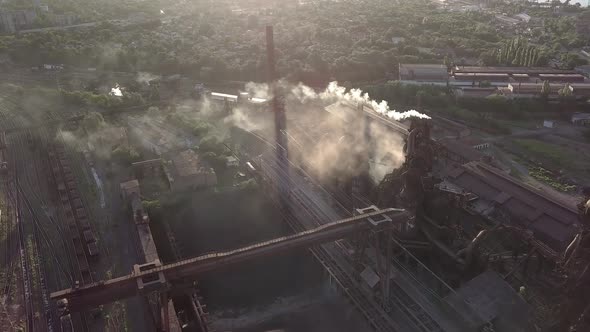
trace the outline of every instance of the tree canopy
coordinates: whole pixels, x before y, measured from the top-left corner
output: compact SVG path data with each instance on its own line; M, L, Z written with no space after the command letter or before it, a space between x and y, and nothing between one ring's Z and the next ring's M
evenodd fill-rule
M215 6L203 2L172 5L165 1L151 3L145 2L102 0L94 2L87 0L76 9L77 1L52 0L83 15L88 11L96 11L94 19L108 17L107 3L112 3L126 15L144 15L143 20L105 21L87 29L57 30L0 37L0 53L7 53L13 61L22 64L62 63L67 65L121 71L148 71L163 74L182 73L205 81L226 80L265 80L265 49L264 24L274 24L278 71L285 77L313 85L334 79L355 82L381 79L388 74L395 76L398 63L442 63L446 55L447 64L477 61L486 65L544 65L564 52L584 45L589 41L576 33L573 19L555 17L549 9L528 8L527 12L544 23L530 30L519 31L515 39L511 29L499 29L496 18L491 13L446 11L427 0L389 0L321 2L309 2L304 5L269 5L234 11L230 1L217 1ZM512 14L523 11L522 5L491 3L497 11ZM573 55L565 55L564 66L570 67L583 61ZM172 8L163 16L157 8L158 4ZM131 13L129 8L136 8L138 13ZM122 17L120 12L112 17Z

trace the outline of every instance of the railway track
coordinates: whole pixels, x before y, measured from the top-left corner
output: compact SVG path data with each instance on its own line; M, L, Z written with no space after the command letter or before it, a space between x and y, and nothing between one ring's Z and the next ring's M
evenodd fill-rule
M49 160L49 166L54 183L57 189L57 196L61 209L64 213L72 249L71 251L75 268L77 284L82 285L93 283L94 277L90 264L99 253L95 228L89 220L92 214L88 207L88 197L79 191L74 170L79 176L89 177L86 173L80 174L79 160L75 157L72 164L67 156L68 148L64 141L59 141L50 147L48 152ZM68 319L65 323L74 325L74 330L89 331L89 321L87 313L76 313L71 315L71 323Z
M20 277L23 298L22 302L24 309L25 323L27 328L32 327L32 310L30 286L30 274L29 265L26 259L27 255L24 245L24 238L22 232L22 227L20 217L18 210L18 203L13 192L12 183L8 181L4 184L5 201L11 205L11 214L6 223L7 236L5 257L6 267L6 274L3 283L3 292L5 300L9 298L13 287L17 284L18 278L13 278L14 269L20 270L21 278ZM9 320L8 313L6 310L6 316Z
M313 255L325 268L342 290L377 331L413 331L434 332L443 330L430 311L430 307L425 307L406 290L392 283L386 303L381 304L382 300L363 288L359 282L358 275L354 270L352 259L346 249L334 244L326 244L312 249ZM326 203L335 198L310 179L303 181L295 179L299 175L286 173L283 168L277 166L277 161L272 159L272 154L265 163L264 157L259 158L259 165L264 182L270 186L271 191L289 184L289 198L286 205L275 197L271 195L276 207L280 210L287 223L296 231L301 231L317 226L351 212L337 202L333 204ZM429 293L429 287L416 278L402 265L396 264L394 259L394 269L410 278L413 285L423 285L421 292L426 297L430 296L440 302L440 297ZM361 197L360 202L367 198Z
M392 331L392 327L395 323L387 319L387 316L376 302L360 290L357 282L354 276L341 267L343 263L336 257L339 253L335 252L335 248L330 245L323 245L315 247L310 250L314 257L322 264L333 280L357 308L375 330L384 332L388 331ZM307 228L301 224L290 208L286 208L277 201L273 201L285 219L285 220L294 231L299 232L306 230ZM308 218L316 219L316 215L309 213L305 208L304 212L308 214ZM318 226L321 223L315 221Z
M21 176L19 164L21 155L13 153L14 173L12 182L8 191L16 207L17 215L16 219L19 238L21 263L23 278L23 285L25 301L27 327L32 331L54 331L54 320L52 316L49 299L49 291L47 281L47 267L40 253L47 252L55 252L51 240L44 231L30 201L30 198L21 185L21 179L31 180L26 176ZM58 269L60 265L56 255L52 255ZM24 158L25 162L35 163L34 159ZM12 140L18 148L18 140ZM32 185L38 188L38 182ZM31 188L31 182L27 185Z
M350 272L353 268L345 260L341 249L337 246L327 244L310 249L315 258L322 264L331 277L348 298L376 331L404 331L396 323L390 319L379 303L371 296L362 291L355 276ZM316 203L312 202L303 194L299 188L294 188L290 193L291 203L287 206L278 200L276 195L272 195L272 201L279 210L285 220L294 231L299 232L322 224L334 218L323 211ZM280 168L274 168L268 172L263 172L266 182L271 185L281 180ZM304 225L300 220L308 220L308 224ZM274 176L269 174L273 172L279 173Z
M53 287L60 287L64 285L73 285L73 279L67 267L68 264L62 261L68 257L63 254L67 252L64 240L65 234L60 226L51 215L48 210L51 205L43 197L46 193L46 179L40 174L39 167L39 161L35 151L30 151L30 145L25 138L23 134L14 134L14 138L11 142L14 160L18 161L17 166L19 170L19 189L26 198L27 206L32 215L31 219L45 248L53 253L53 259L56 268L51 270L55 275Z
M24 133L13 133L10 142L11 157L15 163L14 169L20 171L14 182L12 190L13 200L19 199L19 222L23 237L20 241L28 244L21 249L21 257L25 257L23 267L23 287L26 291L25 302L27 310L27 327L29 331L60 331L64 328L59 326L60 319L56 316L56 311L48 297L50 284L56 289L76 286L76 279L83 283L92 283L92 277L88 268L82 273L78 264L72 264L71 254L75 252L68 244L70 235L58 221L57 217L49 210L52 204L44 197L47 193L46 183L48 174L42 174L46 164L39 157L36 149L31 149L31 143L26 138ZM74 328L63 330L89 331L86 314L79 314L72 318ZM73 204L68 195L67 205ZM53 280L47 277L53 273ZM36 262L31 262L30 257L34 258ZM26 238L25 233L29 236L28 243ZM21 227L24 223L29 227Z
M22 196L18 189L18 180L15 176L15 180L7 191L9 199L13 202L16 210L16 215L15 220L18 237L18 246L23 294L23 302L25 314L25 320L27 331L48 331L47 327L39 326L36 313L38 313L38 302L35 298L37 294L36 289L40 284L36 284L39 280L37 279L39 271L34 271L36 264L33 258L38 257L39 252L35 253L35 247L28 244L32 243L27 241L27 232L23 221L26 217L22 208L21 202Z
M31 243L31 247L34 257L37 257L39 260L35 265L33 261L34 273L38 280L38 287L40 292L41 308L45 319L46 327L42 321L37 323L35 327L36 329L31 331L40 331L44 330L50 332L54 332L54 321L49 300L49 291L47 287L46 271L45 266L40 260L42 249L40 238L39 223L35 220L36 216L26 195L20 186L17 178L16 184L17 188L17 195L20 193L23 202L30 217L34 224L33 227L33 240Z
M2 192L4 192L4 208L1 212L1 219L5 222L0 222L2 229L2 233L5 237L3 249L3 257L2 265L5 271L1 283L3 298L7 300L10 298L11 293L14 282L13 277L16 265L15 262L17 261L19 248L18 241L18 234L16 226L16 222L15 207L9 198L7 190L9 185L4 183Z
M18 116L18 111L20 107L18 103L13 94L5 91L1 91L0 94L0 129L3 130L14 128L18 126L18 122L15 120Z

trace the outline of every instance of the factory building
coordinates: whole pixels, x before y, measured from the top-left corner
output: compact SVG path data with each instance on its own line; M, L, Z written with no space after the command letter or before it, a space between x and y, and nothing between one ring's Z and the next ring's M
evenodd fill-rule
M460 166L455 165L448 168L443 172L443 177L461 190L476 195L476 199L471 201L468 208L475 215L495 218L499 215L505 216L500 222L529 229L534 233L535 237L557 251L563 250L569 243L576 232L578 212L574 207L568 205L549 195L512 178L503 172L491 166L479 161L473 161Z
M0 10L0 33L14 33L23 30L34 28L38 18L38 11L42 12L47 22L51 22L55 26L67 26L79 23L79 17L72 13L57 14L49 12L49 6L40 4L35 6L35 9L18 10Z
M572 124L580 126L590 126L590 113L575 113L574 115L573 113L571 120Z
M20 30L31 27L37 18L37 13L33 10L16 10L12 11L0 11L0 32L7 33L13 33Z
M526 74L533 77L538 76L542 74L576 74L576 72L572 70L564 70L547 67L513 67L473 66L457 66L452 69L452 74L461 73L500 73L512 75L517 74Z
M579 14L575 23L576 32L581 35L586 37L590 36L590 12L586 11L585 11L580 14Z
M506 89L501 89L501 92L508 97L523 98L532 98L541 96L544 83L510 83ZM572 96L578 99L590 98L590 84L586 83L574 83L570 85ZM563 89L566 83L550 83L549 85L550 89L548 97L553 98L559 97L559 90Z
M448 70L444 65L438 64L399 64L399 80L407 82L420 82L424 84L446 84L449 78Z
M544 81L566 83L584 83L585 77L575 71L569 70L564 70L542 67L487 67L465 66L463 67L456 67L452 69L451 74L453 77L456 85L461 85L460 82L472 82L472 85L479 82L486 81L493 85L506 86L508 82L539 83Z
M496 88L501 88L518 83L535 84L541 84L545 81L558 84L560 83L585 84L585 76L573 70L564 70L542 67L498 67L454 66L449 72L445 66L438 64L399 64L399 81L408 84L449 86L460 90L459 96L467 97L485 97L493 94Z
M227 102L232 103L237 103L238 101L238 95L234 95L230 94L215 92L211 92L209 96L212 100Z
M217 177L215 171L204 162L200 158L193 150L189 149L176 154L170 158L170 162L165 164L165 171L172 191L178 192L213 186L217 184Z

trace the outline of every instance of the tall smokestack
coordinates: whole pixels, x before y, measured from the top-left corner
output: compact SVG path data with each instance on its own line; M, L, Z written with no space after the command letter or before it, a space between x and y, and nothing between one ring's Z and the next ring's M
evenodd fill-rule
M275 121L276 157L280 167L283 171L283 174L287 175L289 170L288 159L288 152L286 134L286 117L284 105L284 96L277 83L277 77L275 65L276 62L275 55L274 39L273 26L266 26L267 66L267 70L268 82L273 98L271 103ZM279 190L282 194L287 192L289 186L287 176L284 181L280 182L284 185L280 185Z
M267 77L269 85L272 85L276 79L275 64L274 38L273 26L266 26L266 36L267 58Z

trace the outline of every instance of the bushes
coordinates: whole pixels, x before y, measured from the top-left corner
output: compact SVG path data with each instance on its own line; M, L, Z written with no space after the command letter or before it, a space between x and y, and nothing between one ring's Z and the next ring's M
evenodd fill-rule
M229 155L229 150L217 137L213 136L207 136L200 141L199 148L200 153L208 152L212 152L216 155Z
M141 157L138 151L134 148L130 146L125 145L121 145L113 149L111 156L114 161L120 164L128 166L135 162L140 161Z
M148 214L151 215L161 213L162 205L159 200L144 200L143 202L142 200L142 205L145 210L147 210Z
M95 112L91 112L84 116L81 123L83 129L88 133L96 132L97 130L103 126L104 126L105 122L104 117L99 113Z
M65 103L80 106L94 106L106 109L112 109L116 108L138 106L144 104L145 102L143 98L139 93L131 92L125 92L122 97L120 97L102 94L97 94L86 91L70 91L60 90L60 93Z
M242 189L248 191L255 191L259 189L260 187L258 183L257 183L255 179L250 179L240 183L239 186Z
M167 116L167 121L173 125L188 131L197 137L201 137L209 133L213 126L207 122L193 117L178 113L174 113Z
M511 134L511 129L497 121L484 116L480 113L455 106L452 106L442 110L441 111L448 117L455 120L460 120L467 123L472 126L477 127L485 131L495 134L506 135Z
M559 182L561 181L556 180L556 176L549 171L541 167L533 167L529 169L529 175L535 179L545 183L558 190L564 192L571 192L576 190L576 186L565 183Z

